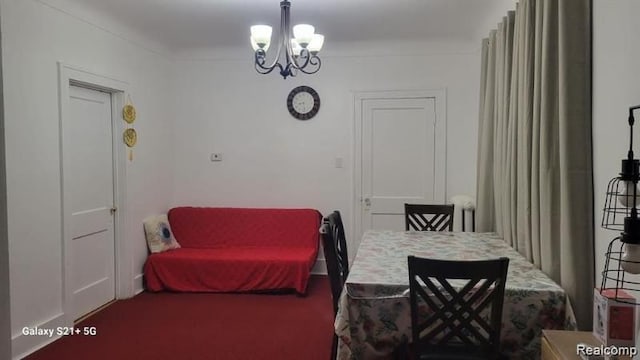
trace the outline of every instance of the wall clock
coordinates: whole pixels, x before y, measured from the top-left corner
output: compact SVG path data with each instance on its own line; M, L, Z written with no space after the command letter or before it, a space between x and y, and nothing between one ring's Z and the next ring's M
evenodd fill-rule
M318 113L320 105L320 99L318 93L312 88L308 86L299 86L293 89L292 89L287 98L287 107L291 115L297 119L302 120L307 120L313 118Z

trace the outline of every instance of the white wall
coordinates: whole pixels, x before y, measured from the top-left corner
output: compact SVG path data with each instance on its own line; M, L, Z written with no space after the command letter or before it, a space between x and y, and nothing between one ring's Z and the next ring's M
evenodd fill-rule
M605 253L609 242L618 234L614 231L606 230L600 227L607 183L620 172L620 161L627 156L628 145L628 130L627 119L629 106L640 105L640 84L637 80L637 75L640 71L640 41L640 25L634 15L640 13L640 2L633 0L594 0L593 49L593 111L594 171L594 194L595 198L594 215L596 222L596 284L600 285L600 273L603 269ZM634 139L636 159L640 156L640 131L635 131ZM640 127L640 112L636 111L636 130Z
M594 218L596 222L595 243L596 265L596 286L600 286L601 276L608 244L618 234L614 231L602 229L600 225L607 183L620 172L620 161L625 158L628 148L628 130L627 119L629 106L640 105L640 84L637 80L637 75L640 71L640 41L640 24L635 17L640 11L640 2L633 0L594 0L593 19L593 113L594 203ZM640 112L635 112L636 124L634 133L635 155L637 159L640 155L640 149L637 145L640 140ZM636 346L640 348L640 336L636 337Z
M214 60L181 60L176 63L176 100L179 108L174 131L176 166L174 176L175 187L172 205L287 207L314 207L326 214L335 209L342 211L347 234L354 249L357 243L352 235L354 121L353 116L353 92L375 90L446 89L447 103L447 196L462 193L475 195L477 124L480 61L479 44L459 46L455 44L413 47L413 54L405 48L394 54L380 54L378 50L361 44L336 50L329 42L322 56L323 65L318 73L284 80L278 74L260 75L253 68L251 50L230 51ZM299 85L309 85L317 90L321 99L320 111L316 117L308 121L297 121L287 112L286 99L289 91ZM209 162L211 152L223 152L223 162ZM344 168L334 168L335 157L344 158Z
M5 111L5 120L9 240L13 350L15 357L45 343L49 339L19 336L23 326L43 326L51 328L62 324L62 266L61 211L57 61L128 82L132 99L138 110L138 119L134 125L139 134L139 142L134 153L134 161L127 164L127 224L125 229L126 241L133 244L132 265L136 275L141 273L147 250L141 228L141 220L149 214L167 211L172 184L170 123L173 119L171 111L170 78L171 62L163 56L139 47L120 36L33 0L2 0L2 20ZM141 276L134 279L137 287L141 287Z

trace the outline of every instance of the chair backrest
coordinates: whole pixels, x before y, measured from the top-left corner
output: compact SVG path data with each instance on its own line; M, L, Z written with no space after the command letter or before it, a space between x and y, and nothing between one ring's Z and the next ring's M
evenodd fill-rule
M412 334L413 344L423 351L435 351L450 347L468 347L474 351L481 350L487 353L497 355L500 349L501 322L505 287L509 259L505 257L493 260L466 261L437 260L408 256ZM419 307L419 301L426 304L426 312L424 307Z
M337 312L338 300L343 287L349 272L349 268L348 257L345 234L343 225L339 211L334 211L323 220L322 233L322 241L326 265L331 287L334 308L334 312Z
M405 218L406 230L429 231L452 231L453 229L454 205L434 205L412 204L405 204Z

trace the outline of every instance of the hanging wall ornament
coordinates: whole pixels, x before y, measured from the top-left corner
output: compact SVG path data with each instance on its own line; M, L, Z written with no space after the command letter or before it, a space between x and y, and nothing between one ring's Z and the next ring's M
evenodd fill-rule
M133 124L136 119L136 109L132 103L131 98L128 94L126 103L123 108L122 113L123 119L128 125L133 126ZM136 131L132 128L127 128L123 134L124 142L129 148L128 157L131 162L133 159L133 151L132 149L137 141L137 135Z
M133 153L132 148L134 147L137 142L137 134L134 128L129 128L124 131L123 136L123 140L126 145L130 148L129 151L129 160L132 161L133 159Z
M123 136L124 141L126 145L130 148L134 147L137 141L137 134L134 128L129 128L124 131Z
M127 101L127 102L123 108L123 119L129 124L133 124L136 118L136 110L135 108L131 102L131 98L129 97L128 96Z
M132 124L135 121L136 117L136 111L134 106L129 104L124 106L123 111L123 118L128 124Z

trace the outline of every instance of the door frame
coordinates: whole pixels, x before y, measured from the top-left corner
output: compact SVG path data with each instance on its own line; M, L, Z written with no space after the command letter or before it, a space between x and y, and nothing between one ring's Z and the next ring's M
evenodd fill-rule
M354 182L353 186L354 192L353 202L354 226L353 238L358 242L352 244L356 249L362 235L362 219L363 203L362 184L362 139L363 133L362 129L363 101L368 100L433 98L435 105L436 152L443 155L435 158L436 175L434 179L434 194L443 194L436 199L443 202L446 198L446 159L447 155L446 142L446 88L430 90L400 90L366 91L355 92L353 97L354 145L354 172L353 176Z
M65 121L69 115L69 86L78 86L111 94L111 108L113 165L114 205L117 210L114 217L115 262L114 266L115 284L115 299L131 297L134 291L133 266L133 258L130 246L125 240L126 212L126 150L121 140L121 135L125 128L125 123L120 115L125 103L126 96L129 92L129 84L116 78L100 75L93 72L59 62L58 64L59 76L59 132L60 144L61 196L62 212L61 216L62 232L62 305L65 323L72 325L74 320L72 308L73 294L71 275L71 207L69 201L65 201L66 195L70 193L70 187L64 177L69 169L68 159L70 150L64 145L69 136Z

